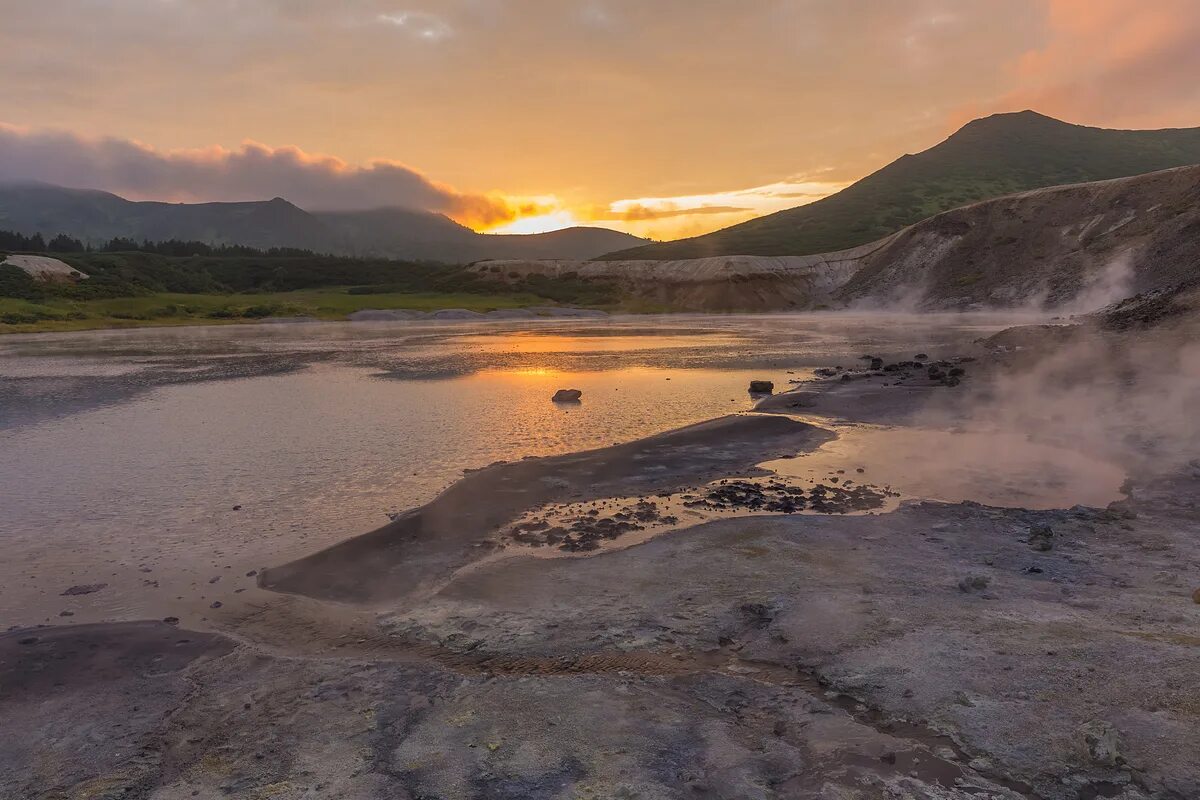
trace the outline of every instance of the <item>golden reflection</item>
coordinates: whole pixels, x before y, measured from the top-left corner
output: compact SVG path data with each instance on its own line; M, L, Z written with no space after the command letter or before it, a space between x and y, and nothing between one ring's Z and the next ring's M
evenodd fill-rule
M725 334L665 335L581 335L573 336L536 332L508 333L462 336L457 341L474 346L477 351L527 354L548 353L621 352L737 344L742 338Z
M520 377L546 377L560 374L564 371L558 369L547 367L523 367L514 369L500 370L494 370L494 372L505 375Z

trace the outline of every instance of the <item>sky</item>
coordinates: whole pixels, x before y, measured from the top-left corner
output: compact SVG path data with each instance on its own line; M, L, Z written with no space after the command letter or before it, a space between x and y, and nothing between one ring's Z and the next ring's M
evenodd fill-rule
M133 199L184 201L268 199L279 195L311 210L399 206L441 212L480 231L531 232L576 224L602 225L661 240L694 235L818 199L908 153L927 149L974 117L1029 108L1075 123L1122 128L1200 126L1200 3L1195 0L0 0L0 180L33 180L112 191Z

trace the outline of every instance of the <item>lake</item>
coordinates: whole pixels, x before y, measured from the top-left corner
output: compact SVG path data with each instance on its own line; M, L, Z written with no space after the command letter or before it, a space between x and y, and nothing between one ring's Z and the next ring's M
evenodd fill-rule
M1013 324L1013 318L990 315L831 315L681 316L473 323L325 323L153 329L0 337L0 482L2 489L0 599L3 626L173 616L191 617L254 586L252 573L382 525L390 513L425 502L468 470L501 460L568 452L626 441L751 407L750 379L773 380L778 390L811 377L814 367L854 364L861 354L935 352ZM583 390L579 405L556 405L549 399L559 387Z

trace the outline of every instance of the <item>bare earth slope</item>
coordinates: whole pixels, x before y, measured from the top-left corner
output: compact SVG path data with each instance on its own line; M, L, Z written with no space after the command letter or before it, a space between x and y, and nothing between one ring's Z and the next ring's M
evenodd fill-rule
M1114 180L1034 190L949 211L899 232L861 261L861 268L837 293L843 301L871 300L879 303L906 297L925 307L952 308L1041 304L1053 307L1080 305L1084 311L1137 292L1176 282L1194 272L1200 252L1200 167L1192 166Z
M946 211L878 241L848 250L808 256L728 256L672 261L506 261L481 263L474 268L499 281L532 275L559 276L572 273L584 279L615 282L628 297L686 311L768 311L846 306L905 306L927 309L958 309L1032 306L1088 311L1136 293L1177 283L1193 274L1200 259L1200 165L1112 180L1039 189Z

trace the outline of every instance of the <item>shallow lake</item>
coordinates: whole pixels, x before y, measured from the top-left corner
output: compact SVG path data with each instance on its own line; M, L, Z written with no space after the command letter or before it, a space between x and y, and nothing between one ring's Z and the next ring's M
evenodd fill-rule
M854 363L861 354L934 353L1013 324L1012 317L812 314L728 317L686 316L475 323L330 323L135 330L0 337L0 547L0 624L11 625L185 615L253 587L252 570L277 564L388 522L387 514L425 502L467 470L503 460L581 450L633 439L753 406L746 387L751 379L773 380L778 390L808 378L815 367ZM582 403L556 406L549 398L559 387L583 390ZM84 594L61 594L71 586L100 586Z

